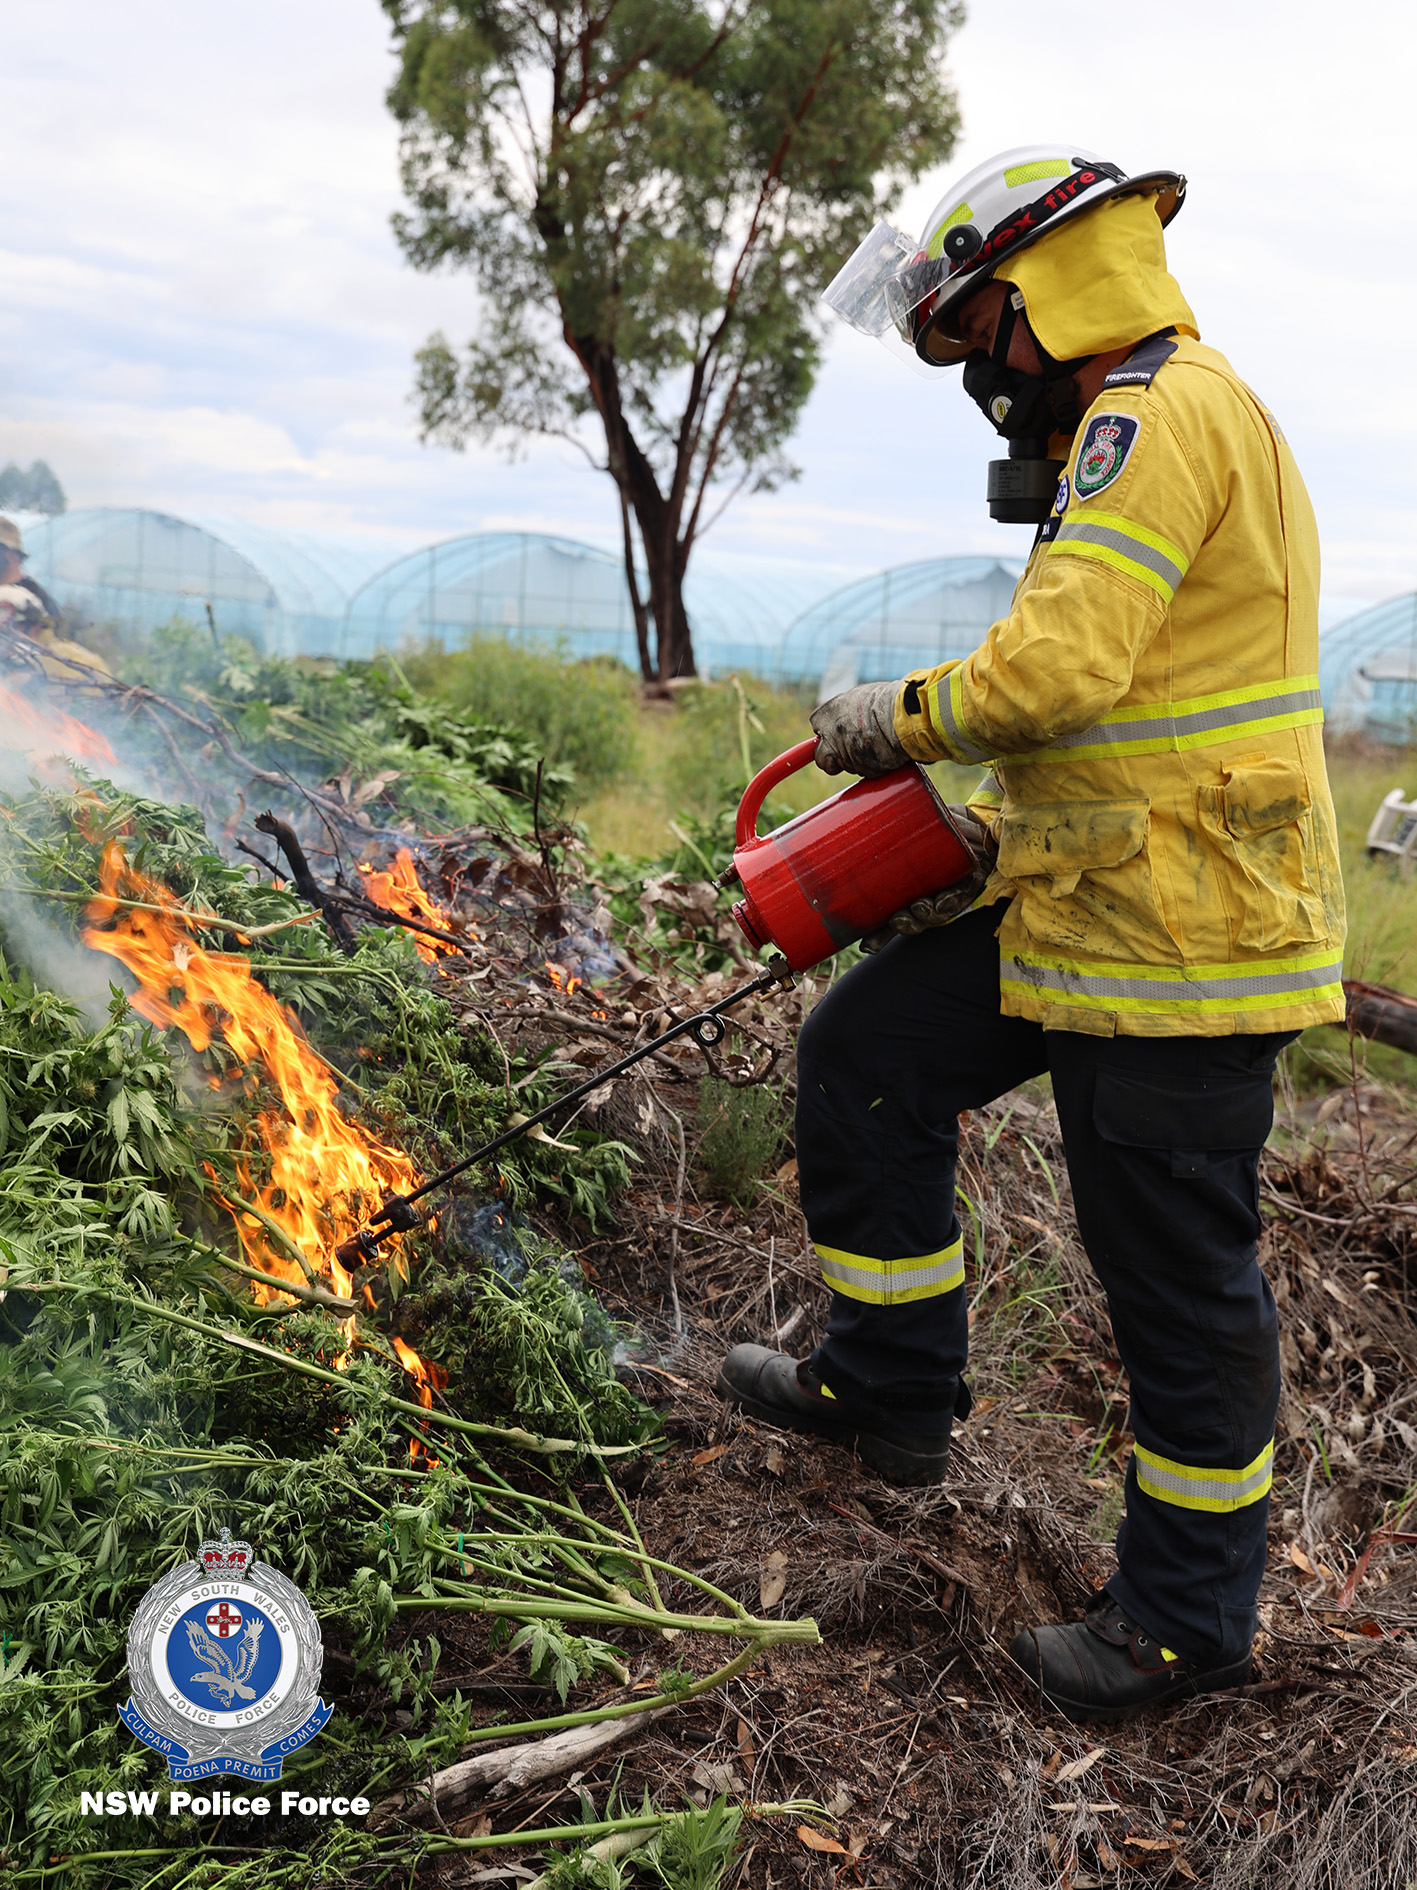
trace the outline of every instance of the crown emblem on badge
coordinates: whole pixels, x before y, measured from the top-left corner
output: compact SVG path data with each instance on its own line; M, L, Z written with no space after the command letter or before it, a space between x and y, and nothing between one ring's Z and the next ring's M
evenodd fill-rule
M1115 442L1120 436L1121 429L1114 424L1104 424L1097 428L1094 436L1096 440L1109 443Z
M241 1577L245 1575L253 1553L252 1546L246 1541L233 1541L229 1529L222 1528L219 1541L207 1540L202 1543L199 1550L199 1559L208 1577Z

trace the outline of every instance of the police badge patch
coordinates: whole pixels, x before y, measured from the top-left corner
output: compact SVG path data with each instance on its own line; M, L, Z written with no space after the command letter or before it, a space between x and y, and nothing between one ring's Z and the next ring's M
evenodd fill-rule
M117 1712L129 1731L167 1758L172 1781L189 1781L224 1773L260 1781L279 1781L283 1759L318 1734L334 1710L318 1698L323 1649L318 1624L304 1596L284 1575L252 1558L252 1547L222 1530L220 1540L201 1543L198 1559L181 1565L147 1592L133 1617L127 1645L131 1698Z
M1121 474L1138 437L1139 421L1136 416L1122 413L1093 415L1089 421L1077 454L1074 470L1074 489L1078 500L1086 500L1114 482Z

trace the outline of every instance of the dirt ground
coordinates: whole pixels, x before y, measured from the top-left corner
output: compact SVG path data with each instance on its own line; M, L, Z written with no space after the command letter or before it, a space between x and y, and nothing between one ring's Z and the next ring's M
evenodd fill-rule
M1018 1625L1073 1616L1109 1573L1128 1448L1126 1386L1103 1305L1075 1236L1056 1121L1045 1087L1004 1100L967 1124L960 1180L976 1213L965 1229L976 1407L957 1432L948 1482L905 1492L876 1479L849 1452L730 1415L711 1389L719 1357L741 1338L808 1351L828 1305L805 1239L790 1153L747 1212L701 1196L693 1156L700 1053L687 1047L614 1093L604 1116L644 1157L612 1234L560 1228L600 1300L634 1337L629 1374L662 1417L665 1441L624 1479L652 1551L715 1582L761 1613L816 1619L821 1646L775 1649L739 1681L628 1734L584 1773L475 1811L448 1829L466 1835L603 1815L612 1789L633 1809L646 1787L663 1806L720 1794L749 1809L731 1884L1085 1889L1131 1883L1396 1889L1417 1881L1417 1539L1406 1526L1417 1480L1417 1302L1414 1298L1412 1160L1417 1121L1402 1098L1360 1081L1301 1107L1290 1097L1266 1163L1264 1264L1280 1305L1286 1373L1254 1684L1114 1728L1073 1729L1044 1707L1006 1657ZM473 1624L447 1631L441 1670L492 1715L550 1699ZM633 978L595 996L598 1057L616 1027L628 1043L722 991ZM721 1071L790 1073L791 1031L811 990L756 1008L717 1060ZM537 1862L501 1852L428 1864L419 1879L447 1885L525 1881ZM665 1665L664 1647L627 1647L633 1686ZM551 992L546 1027L566 1040L577 1002ZM758 1814L751 1807L805 1798L829 1814ZM674 1654L700 1673L717 1657L681 1642ZM577 1705L625 1691L584 1688Z

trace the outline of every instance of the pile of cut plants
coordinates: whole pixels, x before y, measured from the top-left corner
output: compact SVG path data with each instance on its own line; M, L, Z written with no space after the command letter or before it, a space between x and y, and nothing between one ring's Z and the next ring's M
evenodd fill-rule
M849 1885L1034 1890L1156 1883L1384 1890L1417 1877L1417 1308L1413 1275L1417 1115L1339 1030L1289 1051L1261 1196L1287 1369L1255 1685L1115 1729L1070 1728L1032 1699L1004 1652L1022 1622L1073 1615L1109 1571L1129 1440L1125 1376L1072 1222L1060 1137L1047 1086L1030 1086L966 1123L962 1173L976 1405L939 1489L896 1491L842 1451L728 1414L711 1391L718 1360L740 1338L809 1351L828 1308L799 1212L791 1122L794 1033L844 961L738 1007L721 1044L682 1037L427 1199L428 1219L351 1265L346 1241L378 1205L744 983L755 971L713 886L728 835L723 820L679 821L674 856L596 863L567 816L567 786L520 731L470 723L389 665L284 666L197 644L202 661L42 688L17 665L0 679L31 714L0 808L0 1390L3 1847L0 1880L122 1885L243 1884ZM81 1792L166 1790L166 1767L121 1726L127 1625L143 1592L225 1526L304 1589L322 1625L328 1729L284 1765L292 1789L370 1800L365 1820L82 1817Z

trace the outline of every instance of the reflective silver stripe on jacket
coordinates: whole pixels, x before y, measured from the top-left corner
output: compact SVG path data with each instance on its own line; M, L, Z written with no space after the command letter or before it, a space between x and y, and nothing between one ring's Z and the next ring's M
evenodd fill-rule
M1054 548L1069 541L1100 546L1119 554L1132 563L1143 567L1162 580L1172 594L1179 587L1188 567L1166 556L1163 552L1134 533L1122 530L1084 518L1063 521L1053 541Z
M1298 997L1332 986L1341 986L1342 959L1309 965L1300 962L1247 971L1235 966L1214 972L1193 968L1178 969L1173 976L1125 974L1082 969L1062 964L1039 964L1004 955L1001 959L1001 977L1009 981L1064 995L1159 1001L1165 1003L1221 1002L1256 997Z

